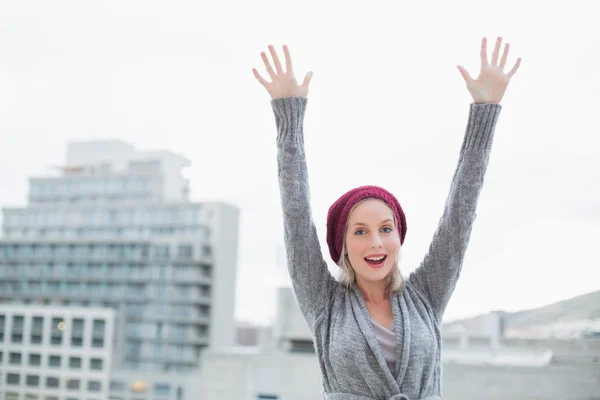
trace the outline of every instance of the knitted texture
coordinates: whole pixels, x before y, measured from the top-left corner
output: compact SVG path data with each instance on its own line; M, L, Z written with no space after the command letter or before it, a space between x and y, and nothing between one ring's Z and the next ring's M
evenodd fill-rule
M352 209L356 204L365 199L370 198L380 199L388 205L394 214L400 235L401 244L403 245L407 230L406 219L403 209L394 195L381 187L369 185L355 188L347 192L338 199L329 209L327 219L327 241L331 258L337 265L339 262L347 220Z
M445 206L428 250L421 263L407 278L401 292L389 294L396 337L396 356L394 372L390 371L376 337L365 301L357 286L347 289L332 277L320 248L320 243L311 213L308 170L305 156L303 122L307 100L301 96L271 100L277 128L277 166L283 216L287 265L297 303L311 331L322 378L324 395L327 399L362 400L377 399L386 400L441 400L441 328L444 311L453 292L460 274L491 149L494 129L502 106L495 104L470 105L468 122L457 165ZM433 119L436 113L435 107L429 110ZM315 393L314 398L322 398L321 393Z

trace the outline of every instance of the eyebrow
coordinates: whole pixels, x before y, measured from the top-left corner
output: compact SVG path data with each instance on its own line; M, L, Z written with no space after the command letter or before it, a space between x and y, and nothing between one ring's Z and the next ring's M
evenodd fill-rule
M362 226L367 226L367 224L360 222L356 222L358 223L354 223L353 226L359 225ZM383 221L380 223L382 224L390 222L393 222L393 220L391 219L387 219Z

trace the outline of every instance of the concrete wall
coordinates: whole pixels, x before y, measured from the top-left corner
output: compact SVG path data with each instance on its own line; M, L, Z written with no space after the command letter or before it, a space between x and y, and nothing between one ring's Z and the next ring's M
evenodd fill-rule
M552 365L541 368L472 366L445 364L443 371L443 386L444 400L548 400L600 400L600 365L589 364L585 366L567 365Z
M209 215L208 225L211 231L210 238L210 244L212 248L212 256L214 261L211 312L210 345L219 348L235 345L235 300L236 278L238 261L239 211L236 207L221 203L206 203L205 206Z

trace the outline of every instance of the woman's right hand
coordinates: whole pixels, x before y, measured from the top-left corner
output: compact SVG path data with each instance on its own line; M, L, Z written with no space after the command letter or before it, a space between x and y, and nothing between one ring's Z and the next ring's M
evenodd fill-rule
M301 85L298 84L294 75L290 53L286 44L283 47L286 65L286 71L283 71L279 58L273 46L269 44L269 50L273 59L275 70L273 68L265 52L261 52L261 56L272 82L266 81L259 73L256 68L252 69L254 75L261 85L263 85L273 100L281 98L292 97L306 97L308 94L308 88L312 75L312 71L308 72L305 76Z

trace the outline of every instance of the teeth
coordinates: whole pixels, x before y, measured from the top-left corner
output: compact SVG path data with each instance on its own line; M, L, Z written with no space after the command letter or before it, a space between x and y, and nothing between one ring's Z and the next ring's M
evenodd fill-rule
M366 258L367 260L372 261L379 261L383 260L385 256L381 256L383 257L371 258Z

